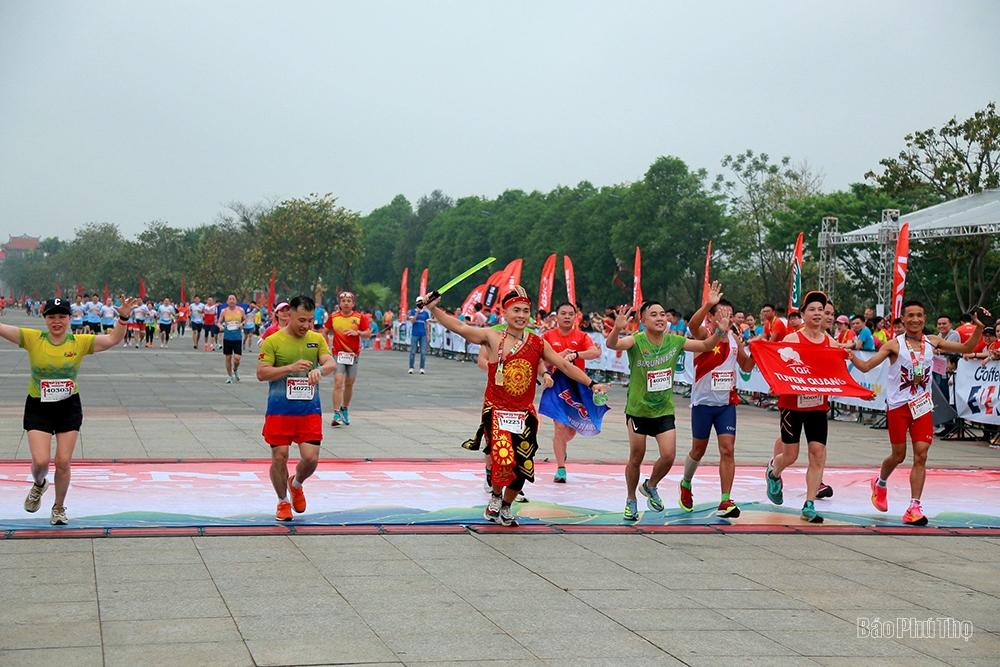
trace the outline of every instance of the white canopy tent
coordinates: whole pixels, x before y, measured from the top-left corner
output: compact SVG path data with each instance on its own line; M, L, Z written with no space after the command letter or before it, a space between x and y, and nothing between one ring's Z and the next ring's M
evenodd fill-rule
M895 210L883 210L881 221L853 231L841 234L837 230L837 218L824 218L819 238L820 255L820 289L831 293L836 272L836 248L840 246L875 243L879 246L878 302L880 307L890 301L895 245L899 231L904 223L909 223L909 236L911 240L919 240L990 235L1000 235L1000 188L955 199L904 215Z

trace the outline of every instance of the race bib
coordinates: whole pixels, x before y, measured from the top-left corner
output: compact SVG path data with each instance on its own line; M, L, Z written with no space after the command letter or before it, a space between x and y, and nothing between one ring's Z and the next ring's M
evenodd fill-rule
M355 354L350 352L337 351L337 363L344 365L353 365L355 361Z
M647 372L647 391L654 392L666 391L672 388L672 381L673 369L665 369L663 370L651 370Z
M907 404L913 419L915 420L931 412L933 408L931 398L929 393L925 393Z
M286 397L288 400L305 401L312 400L315 392L315 385L310 385L307 378L292 378L286 378Z
M501 430L517 434L522 434L525 429L525 421L526 417L524 412L520 411L496 411L498 427Z
M75 388L75 381L68 379L40 379L40 398L41 402L56 402L64 400L72 396Z
M226 329L230 331L234 331L240 329L240 322L233 320L228 320L225 324Z
M711 372L711 390L714 392L727 392L732 391L735 387L735 371L716 370Z
M804 409L814 408L822 406L824 397L821 395L797 395L797 408Z

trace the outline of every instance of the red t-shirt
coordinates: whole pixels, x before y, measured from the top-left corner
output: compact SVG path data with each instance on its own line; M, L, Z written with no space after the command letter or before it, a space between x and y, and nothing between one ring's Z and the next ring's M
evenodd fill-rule
M547 331L541 336L552 348L555 352L560 354L565 350L570 349L581 352L595 346L593 340L585 333L574 327L568 336L564 336L560 333L558 328ZM585 370L585 360L578 357L572 361L580 370Z
M333 332L333 347L331 351L334 355L337 351L359 354L361 350L361 338L357 336L348 336L345 331L352 330L360 332L369 330L371 326L370 318L365 314L354 311L345 316L339 309L329 315L324 325L327 330Z
M782 341L789 332L787 325L781 318L776 317L769 322L765 322L764 327L764 334L768 341L778 342Z
M975 326L970 323L960 325L960 326L955 329L958 334L959 334L961 342L964 343L968 341L971 337L975 330Z
M216 322L217 310L217 304L213 304L210 308L207 304L203 314L203 324L206 326L214 326Z

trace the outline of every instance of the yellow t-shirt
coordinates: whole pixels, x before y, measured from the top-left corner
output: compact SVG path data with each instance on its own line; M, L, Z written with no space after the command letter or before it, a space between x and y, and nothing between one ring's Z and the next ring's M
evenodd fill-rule
M58 345L52 344L48 338L49 334L35 329L20 328L20 347L26 350L29 354L31 378L28 390L29 396L41 398L40 380L72 380L75 385L80 365L84 356L93 353L95 335L67 333L64 341ZM74 385L73 394L78 393L78 387Z

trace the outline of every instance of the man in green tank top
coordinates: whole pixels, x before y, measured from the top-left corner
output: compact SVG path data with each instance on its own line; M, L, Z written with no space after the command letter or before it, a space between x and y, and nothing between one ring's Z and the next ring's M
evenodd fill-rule
M639 316L644 326L644 331L620 339L620 334L633 317L634 310L626 305L617 309L615 321L606 342L607 348L627 351L630 368L629 388L625 412L629 433L630 456L626 468L627 497L624 518L629 521L639 520L636 496L637 486L647 499L647 506L651 511L662 512L664 506L658 494L657 483L668 474L674 461L676 446L676 432L674 423L673 378L677 359L684 351L703 352L712 350L723 338L730 325L728 318L724 319L710 337L704 340L687 339L683 336L666 334L668 323L666 311L658 301L647 301L640 308ZM639 486L640 468L646 454L646 436L653 436L657 441L659 456L648 479Z

